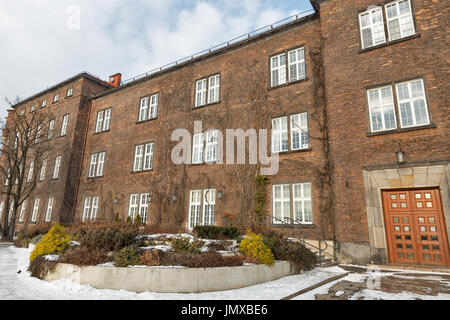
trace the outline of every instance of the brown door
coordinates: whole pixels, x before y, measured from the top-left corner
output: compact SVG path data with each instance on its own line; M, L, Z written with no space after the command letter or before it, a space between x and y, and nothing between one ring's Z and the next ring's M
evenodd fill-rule
M389 258L391 262L423 264L450 266L450 261L448 243L443 213L440 198L440 194L438 189L426 189L424 190L391 190L382 192L384 214L389 252Z

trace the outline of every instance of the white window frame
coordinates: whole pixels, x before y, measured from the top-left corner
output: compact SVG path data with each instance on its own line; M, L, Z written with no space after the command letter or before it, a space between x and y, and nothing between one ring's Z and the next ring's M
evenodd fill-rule
M154 147L154 143L146 143L144 147L143 169L143 171L145 171L152 170L153 168Z
M24 220L24 217L26 208L27 200L24 200L21 206L20 214L19 215L19 220L18 220L21 224Z
M53 175L53 179L58 179L59 177L59 171L60 169L62 156L57 156L55 160L55 163Z
M91 178L95 177L96 172L96 168L97 164L98 153L93 153L91 156L90 161L88 177Z
M138 118L138 122L142 122L148 119L149 100L149 99L148 95L147 97L141 98L140 103L139 113Z
M108 131L110 129L111 119L112 108L107 108L109 109L104 110L103 129L103 131Z
M96 124L95 133L98 133L103 131L103 126L104 110L97 112L97 119Z
M34 112L35 111L35 107L33 104L30 108L30 113Z
M73 94L73 88L70 88L67 90L66 97L71 97Z
M46 160L43 160L41 168L39 177L39 181L43 181L45 180L46 168L48 160L49 159L44 159Z
M384 19L382 7L378 6L375 6L359 14L359 25L360 29L361 47L363 49L369 48L375 46L386 43L385 29L384 24ZM363 31L370 28L371 34L371 38L372 44L367 46L364 42ZM383 41L376 41L375 36L375 29L382 27ZM362 23L362 16L369 15L370 24L363 26ZM381 15L381 21L373 22L374 14L376 13Z
M296 183L292 184L292 188L293 216L295 223L306 224L313 224L313 219L314 219L313 215L312 204L312 183ZM311 212L311 221L306 221L306 204L309 200ZM297 206L300 206L301 217L299 220L296 216L296 212ZM296 195L295 189L298 185L300 188L300 195L298 198ZM305 188L309 187L309 197L306 196Z
M67 130L69 118L69 114L63 116L63 118L62 123L60 136L65 136L67 134Z
M34 168L34 161L33 161L31 162L30 163L30 164L27 177L27 183L31 182L33 178Z
M300 48L295 49L288 52L288 62L289 78L289 82L294 82L305 78L306 77L305 62L305 51L304 47L300 47ZM296 54L295 55L295 59L296 60L292 59L292 53ZM293 67L295 71L295 78L293 75Z
M379 87L367 90L367 96L369 108L369 116L370 122L371 132L379 132L393 130L397 129L398 125L397 124L397 120L396 116L394 99L392 86L382 86L384 87ZM382 121L381 125L381 129L375 130L372 115L375 109L381 109L381 117ZM395 127L389 128L386 127L385 115L388 113L389 109L392 109L394 117L394 121ZM383 103L382 96L382 91L388 89L389 89L391 93L391 100ZM371 97L371 92L378 92L378 104L373 104Z
M47 139L50 140L53 138L53 133L55 124L55 120L51 120L49 123L49 127L48 132Z
M206 105L207 97L207 78L202 78L204 79L197 80L196 83L195 105L195 107L198 107Z
M10 202L10 207L8 213L8 221L10 224L12 220L12 216L14 208L15 203L13 199L11 203Z
M43 124L39 124L37 128L35 139L35 143L38 143L41 137L42 130L43 126Z
M142 171L143 164L144 158L144 145L137 145L136 147L135 145L135 150L133 166L133 171L136 172Z
M139 208L139 213L141 220L142 223L147 223L148 221L148 205L149 193L144 193L140 195Z
M287 82L288 77L286 67L287 61L285 52L271 57L270 59L271 81L271 86L274 87L281 85L288 83ZM277 81L275 81L274 73L275 74L277 74ZM284 64L281 64L282 57L284 60Z
M210 104L215 103L220 101L220 74L218 74L208 78L208 104Z
M414 22L413 12L410 0L399 0L384 4L385 8L388 34L390 41L395 41L416 34L416 30ZM392 39L390 24L397 19L400 32L400 38ZM405 34L404 25L405 24L401 24L401 20L409 17L412 28L412 33L408 34ZM409 12L407 13L400 14L400 2L408 2L409 8ZM396 12L397 16L389 19L388 12L388 7L395 7Z
M281 117L272 119L271 140L271 147L272 153L277 153L289 151L289 144L288 121L288 116ZM275 141L278 141L279 148L276 148L276 144ZM285 129L283 129L283 123L285 123ZM283 141L285 141L288 143L283 144ZM279 128L274 128L277 126L277 122Z
M201 219L201 210L202 206L201 202L202 198L202 190L191 190L190 193L190 198L188 218L188 229L191 230L197 225L200 225Z
M273 220L273 224L281 224L283 223L281 222L286 220L286 218L291 218L291 208L290 189L290 185L288 184L282 184L278 185L273 185L272 188L272 203L273 203L272 207L273 213L272 213L274 218ZM281 203L281 210L280 214L282 214L278 217L277 218L275 208L277 203ZM276 189L280 187L280 193L281 197L280 198L276 198ZM287 190L288 194L287 199L284 195L284 191ZM290 223L289 219L287 222Z
M193 140L192 163L195 164L199 164L203 163L204 153L204 146L205 134L203 133L198 133L193 135Z
M53 103L55 103L59 101L60 95L58 94L56 94L53 99Z
M148 120L155 119L157 118L158 107L159 101L159 93L158 93L150 96L150 100L148 114Z
M34 202L32 214L31 218L31 222L35 222L37 221L37 217L40 203L40 199L38 197Z
M43 108L47 106L47 100L43 100L41 104L41 108Z
M203 190L203 210L202 214L203 218L202 220L203 225L207 225L211 226L215 225L215 220L216 198L216 189L206 189L208 190Z
M398 107L398 111L400 118L400 124L402 128L407 128L419 126L430 125L430 117L428 109L428 105L427 100L424 83L423 79L415 79L413 80L406 81L399 83L395 83L396 90ZM423 100L427 122L425 123L417 124L416 112L414 110L414 102L422 101ZM401 105L401 104L405 103L409 103L412 116L413 124L411 125L404 125L404 120L402 116ZM412 91L411 84L416 82L420 82L422 89L421 96L412 97ZM403 85L407 85L409 98L401 99L399 93L399 86Z
M136 216L138 212L139 214L139 207L140 195L138 194L130 194L129 208L128 212L128 216L131 217L131 218L133 222Z
M82 218L82 222L84 222L88 220L95 221L97 216L98 210L99 201L99 197L86 197L84 203Z
M308 116L307 112L303 112L305 113L295 114L290 116L291 144L291 150L301 150L309 148L309 139L308 120ZM295 148L294 143L295 134L299 134L299 147ZM298 118L298 120L295 119Z
M206 138L205 145L206 143L205 150L205 162L215 162L217 161L218 151L218 130L211 130L204 133L206 134Z
M51 221L51 217L54 203L54 198L49 198L48 200L46 213L45 218L45 222L47 222Z
M2 218L4 211L5 202L3 201L1 201L0 204L0 223L2 223Z
M91 154L88 176L90 178L102 177L104 173L104 166L106 158L106 152L99 152Z
M99 203L99 197L92 197L91 211L90 218L93 221L95 221L97 216Z
M100 177L103 176L105 163L106 152L100 152L99 154L98 152L97 164L96 177Z

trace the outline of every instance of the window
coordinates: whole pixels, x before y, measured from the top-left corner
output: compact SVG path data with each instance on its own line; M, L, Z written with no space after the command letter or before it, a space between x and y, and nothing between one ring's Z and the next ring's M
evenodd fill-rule
M30 164L27 177L27 183L31 182L33 178L34 165L34 161L33 160Z
M134 221L138 213L140 215L141 221L146 223L148 220L148 206L149 196L148 192L143 194L131 194L130 197L128 216Z
M41 124L39 124L37 128L35 139L35 143L38 143L40 139L43 125Z
M49 123L48 136L47 135L48 140L51 140L53 137L53 132L55 124L55 120L51 120Z
M394 108L394 102L392 90L393 89L389 86L385 87L370 90L368 91L368 95L370 115L370 120L371 124L372 132L394 129L397 127L396 122L396 118Z
M23 109L20 111L20 115L23 116L25 113L25 109Z
M270 58L271 78L271 86L274 87L285 84L288 82L294 82L306 78L305 63L305 58L304 47L300 47L272 57Z
M312 224L313 220L312 213L311 190L311 183L303 183L301 184L292 184L293 200L293 214L295 222L306 224Z
M45 177L47 163L47 159L45 159L42 163L41 169L40 172L39 180L42 181L44 181Z
M11 170L9 167L7 170L7 174L5 180L5 184L3 185L7 186L9 185L9 181L11 177Z
M150 96L142 98L140 103L139 116L138 122L141 122L157 118L157 113L159 98L159 94L155 94Z
M135 148L135 154L134 158L133 171L135 172L151 170L153 166L153 159L154 143L146 143L148 144L137 145Z
M381 7L374 7L364 12L359 15L362 44L363 49L384 43L386 42L385 36L383 16Z
M309 147L308 123L307 117L307 113L300 113L302 114L291 115L291 146L292 150L298 150L310 148Z
M61 162L61 158L63 157L59 156L57 157L56 157L54 170L53 175L53 179L58 179L59 175L59 173Z
M35 110L35 106L34 105L30 107L30 113L34 112Z
M11 201L8 215L8 222L11 223L13 214L14 208L15 203L13 199L12 202Z
M27 202L27 200L24 200L21 206L21 208L19 216L19 222L21 222L21 224L24 220L25 211Z
M4 211L4 206L5 204L3 200L0 204L0 221L2 224L2 218Z
M59 96L60 98L59 94L56 94L53 99L53 103L55 103L59 101Z
M396 40L402 38L415 34L415 30L413 20L411 7L410 0L404 0L400 1L397 1L386 4L385 7L387 19L388 32L390 41Z
M97 213L98 211L99 197L86 197L85 199L83 212L82 219L83 222L90 220L95 221L96 219Z
M202 133L197 133L199 134L194 134L193 139L193 148L192 163L197 164L202 163L203 161L203 150L204 144L203 142L204 138L204 134Z
M51 216L54 202L54 198L49 198L48 201L47 209L45 217L45 222L49 222L51 220Z
M220 101L220 73L212 76L198 80L196 82L195 106L195 107L199 107L208 104L216 103Z
M400 124L401 128L406 128L426 125L430 124L430 120L424 87L424 83L422 79L417 79L395 84L397 101L397 107L395 105L392 86L388 86L367 90L368 97L371 131L376 132L397 129L397 117L400 117Z
M215 223L216 189L208 189L206 190L194 190L190 191L190 200L188 222L188 227L191 229L198 225L214 225Z
M213 162L217 161L217 147L218 139L217 141L218 135L218 131L216 130L212 130L214 131L210 131L206 132L206 157L205 161L208 162Z
M275 153L286 151L288 151L289 148L288 143L288 136L287 117L283 117L281 118L273 119L272 122L272 152Z
M103 110L98 112L97 116L97 120L95 129L95 133L97 133L107 131L110 129L111 115L111 108L107 108L109 109Z
M194 164L200 164L204 162L211 163L218 161L218 138L219 134L218 130L210 130L206 132L194 134L193 139L192 162Z
M43 108L47 106L47 100L43 100L41 106L41 108Z
M313 219L312 210L311 183L297 183L292 185L292 207L291 204L291 184L275 185L273 187L273 217L274 215L273 224L279 224L283 221L305 224L313 224Z
M93 153L91 156L88 177L90 178L99 177L103 176L104 169L104 165L106 154L106 152L101 152L99 153Z
M421 79L411 81L402 83L396 85L396 89L399 107L399 111L401 122L401 128L430 124L427 104L425 96L423 80Z
M67 90L66 97L71 97L73 94L73 88L70 88Z
M40 200L41 199L35 199L33 209L31 218L31 222L36 222L37 220L37 216L39 208Z
M64 115L63 118L61 129L61 134L59 135L64 136L67 134L67 130L69 118L69 115Z

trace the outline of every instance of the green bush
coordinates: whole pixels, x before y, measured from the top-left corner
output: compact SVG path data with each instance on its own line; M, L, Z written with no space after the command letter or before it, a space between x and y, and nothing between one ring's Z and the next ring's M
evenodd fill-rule
M70 246L70 236L66 231L64 227L57 223L56 223L35 247L30 256L30 262L32 262L36 257L46 255L53 254L57 254L61 253Z
M129 247L127 247L122 249L115 255L114 260L115 266L120 267L124 267L138 265L140 264L141 250L135 248Z
M224 226L194 226L194 232L198 238L207 239L217 239L224 240L229 239L231 240L236 239L241 235L236 227Z
M180 252L185 252L196 253L200 252L205 242L196 240L191 242L189 237L177 237L171 239L170 242L173 249L174 250Z
M250 231L248 231L245 238L240 243L239 247L241 252L245 255L253 258L257 258L259 262L268 265L272 265L275 260L274 256L270 248L264 244L263 240L263 236L260 234L256 234Z

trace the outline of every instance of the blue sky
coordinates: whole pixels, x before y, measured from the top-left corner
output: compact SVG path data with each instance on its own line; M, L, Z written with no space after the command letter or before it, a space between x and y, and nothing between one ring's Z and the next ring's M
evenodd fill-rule
M2 73L0 80L0 118L6 117L6 104L3 99L6 96L12 98L18 95L25 98L83 71L87 71L106 79L112 74L119 72L127 79L223 42L250 31L303 11L312 9L309 0L270 1L266 0L201 0L178 1L174 0L58 0L0 0L0 69Z

